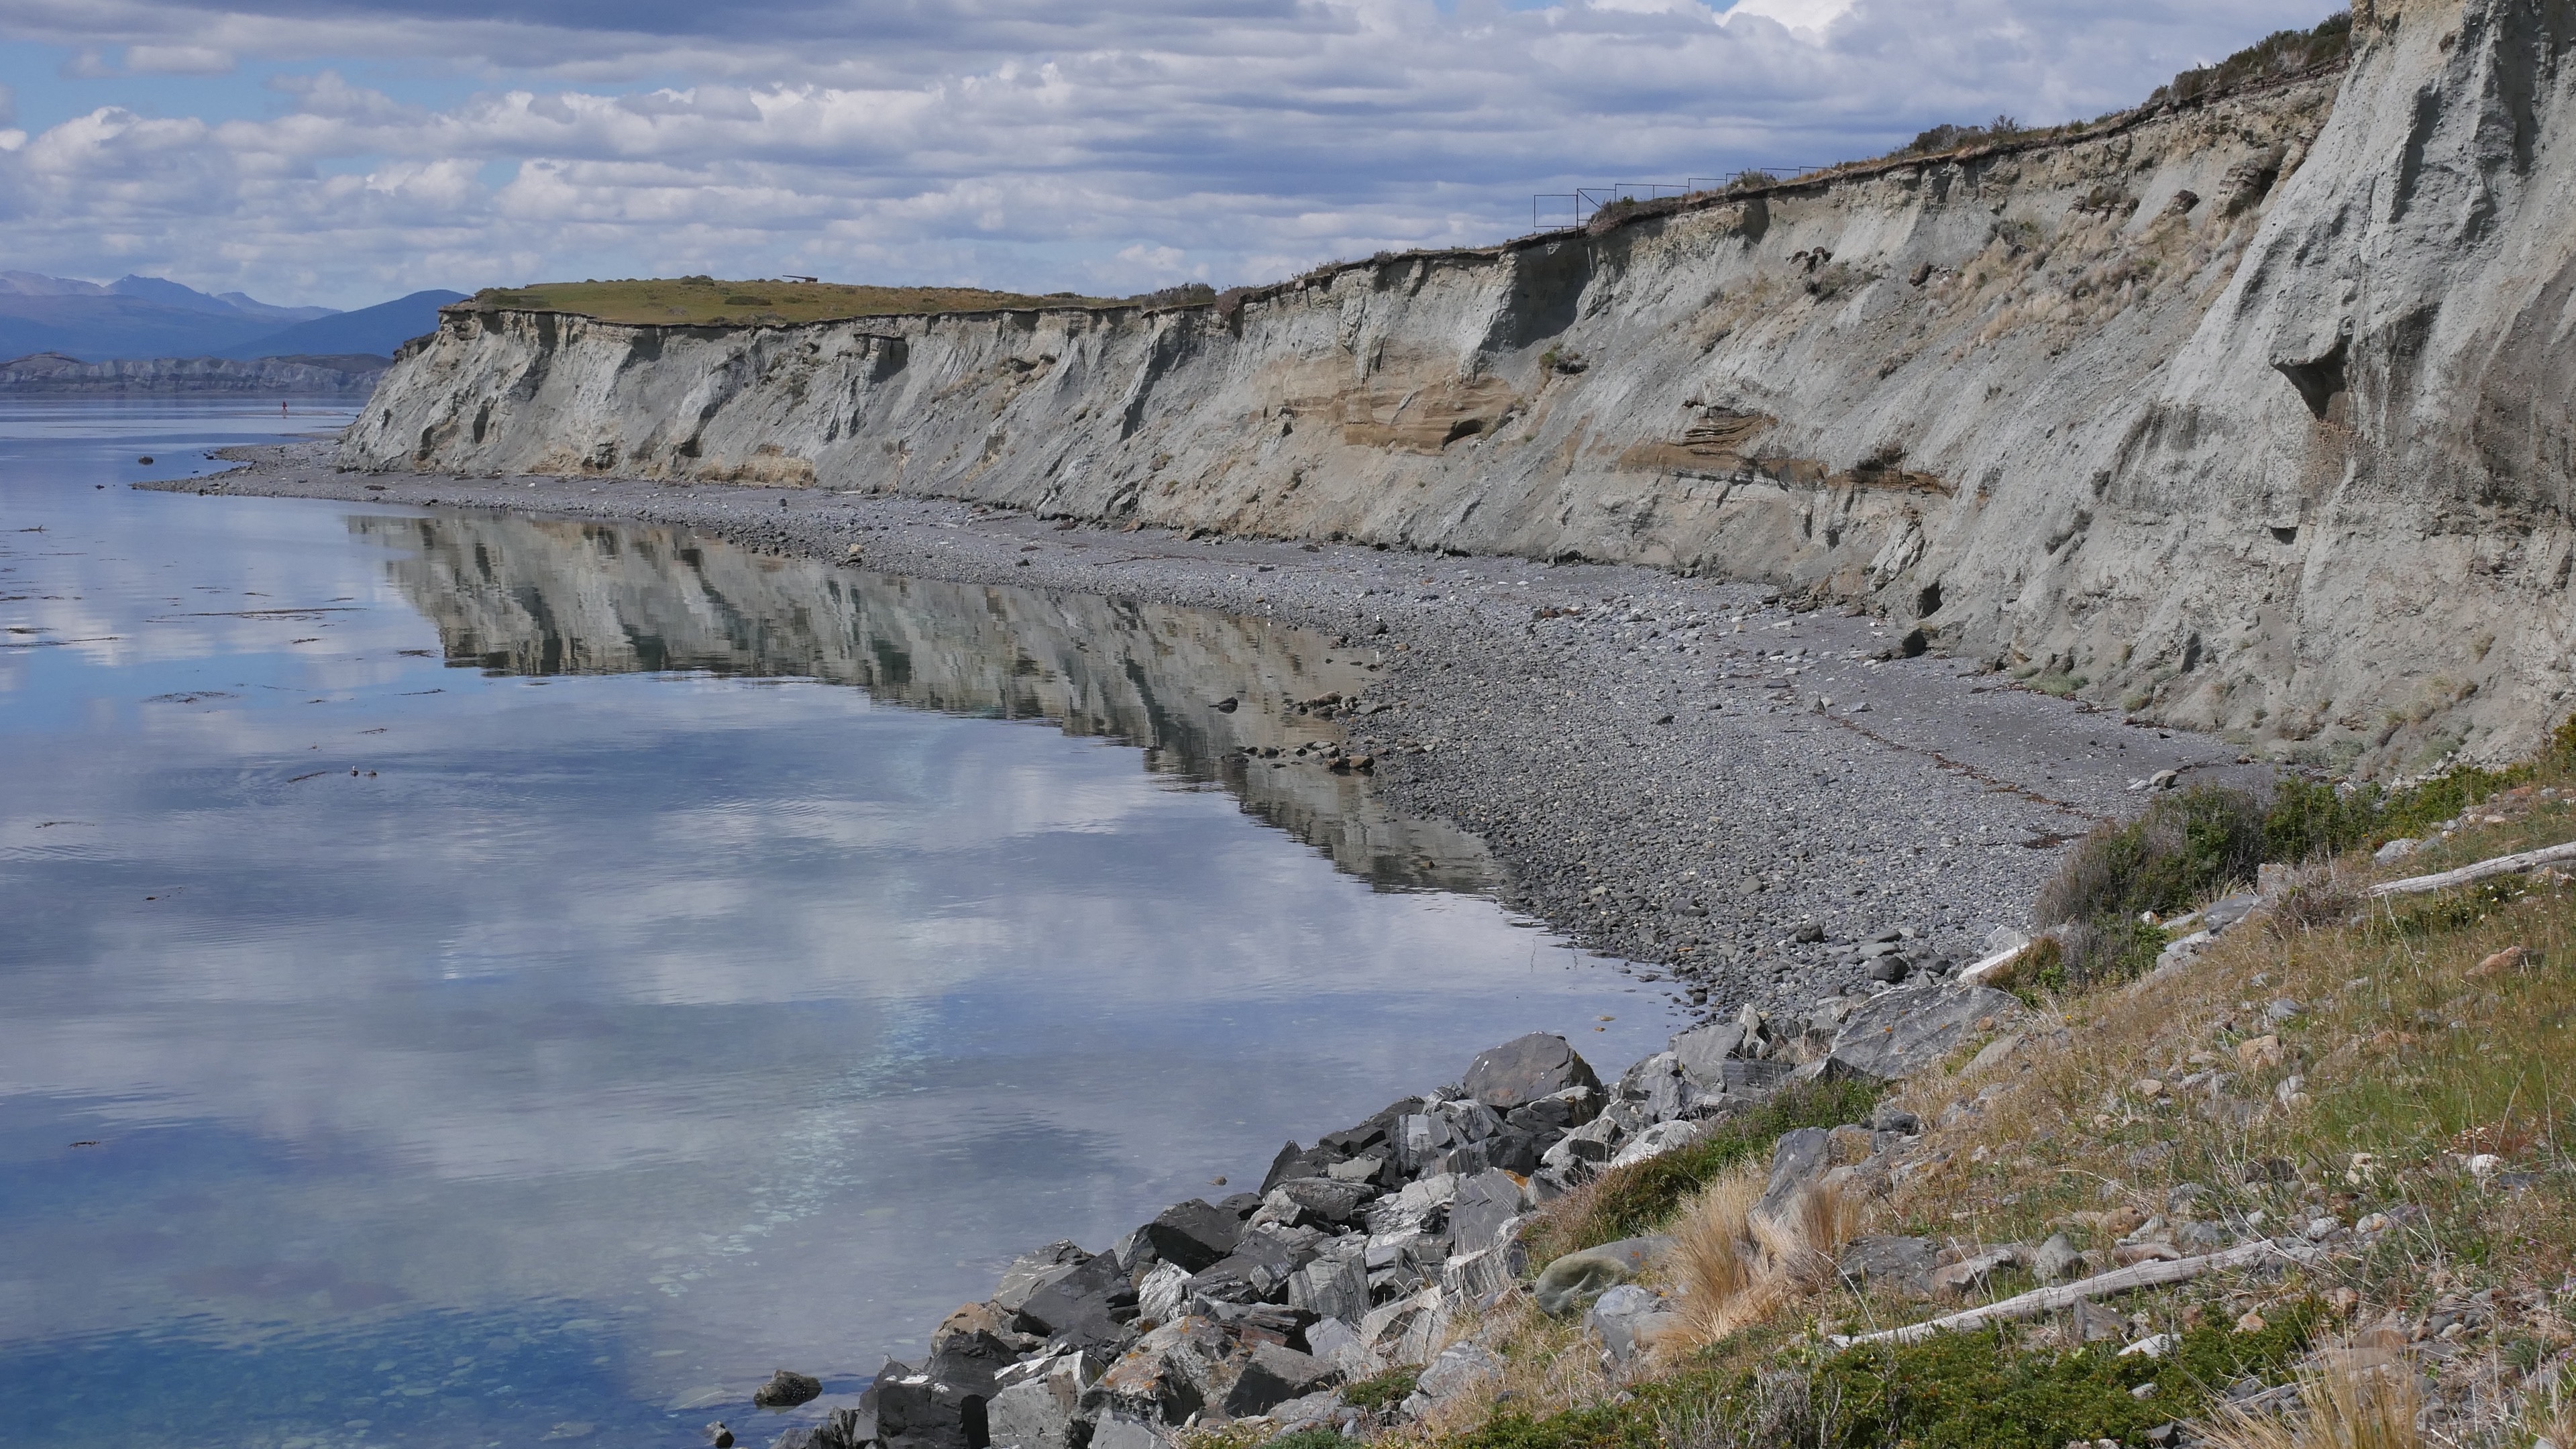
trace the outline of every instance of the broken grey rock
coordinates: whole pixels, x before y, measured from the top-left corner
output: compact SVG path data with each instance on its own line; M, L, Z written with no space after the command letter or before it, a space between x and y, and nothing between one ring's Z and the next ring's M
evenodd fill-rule
M1291 1275L1286 1289L1289 1306L1312 1312L1325 1319L1358 1319L1370 1306L1364 1243L1352 1251L1320 1257Z
M1369 1362L1365 1342L1353 1323L1328 1317L1306 1330L1311 1355L1336 1365L1348 1377L1368 1372Z
M1019 1326L1078 1347L1108 1346L1123 1341L1129 1334L1117 1311L1121 1304L1135 1301L1116 1256L1106 1254L1084 1261L1071 1272L1042 1283L1031 1292L1018 1313Z
M1574 1087L1598 1089L1602 1083L1589 1065L1562 1037L1545 1033L1533 1033L1480 1053L1470 1065L1463 1084L1469 1097L1505 1112Z
M1280 1425L1282 1434L1293 1433L1306 1428L1329 1428L1338 1413L1345 1412L1338 1392L1329 1388L1273 1406L1265 1415Z
M1609 1162L1624 1134L1615 1119L1603 1116L1570 1131L1541 1155L1542 1169L1562 1174L1579 1172Z
M1064 1276L1091 1257L1070 1240L1061 1240L1018 1257L1002 1274L999 1285L991 1301L1002 1311L1016 1313L1036 1288Z
M1503 1170L1489 1170L1461 1180L1449 1209L1448 1224L1454 1254L1477 1252L1498 1243L1503 1228L1526 1210L1521 1184Z
M1405 1411L1416 1417L1428 1409L1500 1381L1503 1370L1502 1360L1492 1349L1473 1342L1463 1342L1443 1348L1419 1376L1414 1394L1406 1399Z
M1365 1181L1355 1182L1326 1177L1304 1177L1282 1181L1265 1197L1262 1209L1254 1215L1253 1223L1277 1223L1292 1226L1322 1226L1338 1228L1355 1220L1362 1205L1377 1194Z
M1145 1240L1162 1261L1174 1263L1193 1273L1206 1269L1229 1254L1242 1234L1243 1220L1203 1200L1194 1199L1166 1209L1142 1230Z
M1633 1366L1645 1348L1652 1346L1657 1330L1673 1319L1662 1299L1652 1292L1635 1284L1623 1284L1604 1291L1586 1314L1585 1325L1600 1337L1613 1363L1622 1368Z
M1222 1391L1216 1367L1226 1359L1232 1344L1224 1328L1209 1319L1187 1314L1146 1334L1087 1389L1081 1402L1084 1410L1128 1415L1143 1423L1179 1426Z
M1669 1047L1681 1075L1693 1084L1712 1091L1727 1090L1726 1069L1745 1040L1745 1031L1740 1024L1730 1021L1714 1021L1675 1035L1670 1039Z
M1658 1121L1639 1132L1619 1149L1609 1162L1611 1167L1625 1167L1689 1145L1703 1137L1708 1129L1704 1122L1684 1120Z
M1802 1128L1783 1135L1775 1144L1770 1176L1765 1191L1753 1211L1774 1220L1782 1216L1801 1189L1822 1176L1830 1161L1830 1132L1821 1128Z
M998 1449L1069 1449L1068 1432L1075 1418L1084 1383L1079 1353L1064 1353L1018 1364L996 1376L997 1388L987 1403L987 1422L991 1445Z
M1308 1395L1338 1379L1340 1371L1328 1362L1280 1345L1265 1343L1255 1345L1223 1401L1224 1412L1235 1419L1267 1414L1278 1405Z
M2063 1233L2057 1233L2044 1241L2033 1254L2031 1266L2034 1273L2044 1283L2060 1282L2080 1275L2084 1256Z
M1873 1236L1856 1239L1844 1249L1837 1262L1838 1272L1856 1283L1887 1288L1905 1297L1919 1299L1931 1297L1931 1276L1937 1266L1938 1247L1928 1238L1905 1236Z
M1468 1254L1452 1256L1441 1267L1440 1286L1452 1301L1481 1304L1514 1288L1527 1265L1526 1247L1514 1238Z
M1179 1317L1187 1296L1187 1286L1193 1276L1175 1264L1161 1263L1156 1265L1138 1285L1140 1317L1157 1325Z
M1827 1075L1885 1082L1898 1081L1938 1062L1979 1030L1981 1022L2004 1023L2022 1012L2020 1001L2006 993L1981 986L1952 983L1890 990L1858 1006L1840 1028L1827 1061Z
M901 1364L889 1361L862 1395L858 1416L874 1426L870 1437L887 1449L973 1449L976 1438L987 1430L988 1420L981 1395L970 1395ZM970 1430L970 1397L973 1425Z
M1367 1224L1372 1237L1407 1231L1435 1231L1445 1222L1449 1205L1456 1198L1459 1180L1454 1174L1440 1173L1411 1182L1397 1193L1372 1203L1366 1213Z
M1579 1086L1541 1098L1513 1109L1505 1115L1506 1127L1513 1131L1549 1137L1592 1121L1601 1113L1605 1094L1600 1088Z
M1389 1366L1423 1364L1429 1361L1436 1345L1445 1334L1448 1320L1445 1294L1436 1285L1372 1310L1358 1327L1372 1361Z
M1169 1449L1170 1440L1158 1427L1132 1415L1114 1412L1101 1415L1095 1422L1088 1449Z

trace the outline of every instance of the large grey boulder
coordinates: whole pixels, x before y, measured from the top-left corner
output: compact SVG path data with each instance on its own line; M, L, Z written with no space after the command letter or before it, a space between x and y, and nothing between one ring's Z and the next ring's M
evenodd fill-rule
M1162 1261L1175 1263L1192 1273L1202 1271L1231 1253L1243 1232L1242 1218L1197 1198L1166 1209L1141 1231L1144 1240Z
M1004 1272L991 1302L1005 1312L1017 1312L1038 1287L1061 1278L1091 1257L1070 1240L1060 1240L1016 1258Z
M1421 1111L1399 1119L1393 1144L1398 1163L1409 1177L1456 1170L1452 1160L1464 1150L1506 1133L1504 1119L1493 1108L1473 1099L1427 1102ZM1470 1170L1479 1170L1490 1164L1479 1159Z
M996 1376L996 1390L987 1402L988 1431L993 1449L1068 1449L1068 1432L1075 1418L1084 1381L1080 1354L1067 1352L1016 1364Z
M1222 1403L1225 1414L1238 1419L1266 1414L1279 1405L1305 1396L1336 1381L1341 1373L1331 1363L1280 1345L1260 1342L1253 1347Z
M874 1427L870 1436L886 1449L972 1449L989 1431L982 1385L973 1392L889 1360L862 1396L858 1416Z
M1018 1312L1018 1327L1076 1347L1110 1346L1125 1340L1129 1331L1120 1310L1135 1303L1135 1294L1114 1255L1105 1254L1075 1266L1072 1272L1042 1283L1030 1293Z
M1551 1140L1558 1134L1590 1122L1600 1114L1605 1102L1605 1092L1598 1087L1578 1086L1534 1100L1512 1110L1505 1115L1506 1125L1512 1130Z
M1460 1180L1449 1210L1449 1232L1453 1254L1473 1253L1497 1244L1505 1227L1526 1210L1521 1184L1510 1174L1500 1170L1488 1170Z
M1255 1215L1254 1222L1339 1229L1353 1221L1364 1204L1378 1195L1366 1182L1347 1181L1327 1176L1292 1178L1279 1183L1265 1196L1262 1210Z
M1130 1351L1113 1363L1082 1395L1082 1408L1096 1416L1104 1413L1128 1416L1142 1423L1179 1426L1230 1386L1220 1369L1233 1347L1224 1327L1206 1318L1187 1314L1144 1335Z
M1853 1240L1840 1254L1837 1265L1840 1275L1854 1283L1888 1289L1906 1298L1927 1299L1931 1296L1931 1275L1938 1265L1938 1248L1929 1238L1906 1236L1871 1236Z
M1371 1235L1382 1236L1412 1231L1438 1232L1445 1223L1449 1207L1456 1197L1459 1179L1453 1174L1439 1173L1409 1183L1398 1192L1371 1204L1367 1211L1367 1225Z
M1533 1033L1480 1053L1469 1066L1463 1085L1470 1097L1505 1112L1574 1087L1597 1088L1602 1084L1590 1065L1561 1037L1544 1033Z
M1709 1090L1726 1090L1726 1065L1737 1059L1735 1055L1745 1039L1745 1028L1735 1021L1713 1021L1672 1036L1669 1047L1681 1075L1694 1084Z
M1409 1395L1402 1407L1407 1414L1417 1416L1437 1405L1500 1382L1505 1368L1499 1356L1491 1349L1471 1341L1448 1345L1420 1374L1414 1394Z
M1323 1319L1357 1321L1371 1307L1364 1241L1349 1250L1323 1256L1297 1270L1287 1282L1288 1305L1311 1312Z
M1947 984L1885 991L1854 1010L1841 1027L1825 1064L1826 1075L1892 1083L1936 1064L1982 1029L1980 1023L2004 1024L2022 1012L2021 1002L2007 993L1975 985Z
M1452 1301L1485 1305L1514 1288L1527 1268L1527 1251L1514 1235L1485 1249L1448 1258L1440 1270L1440 1285Z

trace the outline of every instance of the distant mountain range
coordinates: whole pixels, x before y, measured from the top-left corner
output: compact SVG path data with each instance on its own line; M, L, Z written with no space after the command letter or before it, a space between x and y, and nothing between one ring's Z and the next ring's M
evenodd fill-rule
M435 329L438 306L465 299L462 293L430 289L358 311L273 306L238 292L210 295L165 279L129 275L108 285L9 270L0 274L0 359L47 351L83 360L215 357L245 359L286 356L368 354L388 357L402 342Z

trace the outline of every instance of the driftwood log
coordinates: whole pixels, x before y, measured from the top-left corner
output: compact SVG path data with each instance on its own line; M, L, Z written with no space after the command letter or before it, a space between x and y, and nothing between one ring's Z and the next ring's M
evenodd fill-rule
M1910 1344L1944 1331L1975 1331L1992 1323L2023 1320L2096 1298L2186 1281L2209 1272L2256 1266L2271 1258L2300 1264L2316 1258L2318 1250L2303 1243L2266 1240L2207 1255L2142 1263L2077 1281L2038 1289L1988 1305L1913 1324L1865 1334L1828 1336L1837 1349L1876 1343Z
M2576 840L2567 843L2490 859L2445 872L2379 883L2367 889L2366 896L2375 899L2390 896L2424 893L2470 884L2497 876L2526 872L2544 865L2565 861L2576 861Z

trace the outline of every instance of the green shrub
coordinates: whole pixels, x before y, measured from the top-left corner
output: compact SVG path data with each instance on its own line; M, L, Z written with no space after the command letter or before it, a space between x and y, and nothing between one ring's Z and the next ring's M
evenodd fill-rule
M2153 94L2150 101L2188 101L2224 92L2276 75L2285 75L2343 59L2349 53L2351 18L2348 12L2338 12L2307 32L2283 29L2215 64L2178 73L2173 81Z
M1596 1181L1545 1208L1526 1236L1531 1264L1540 1266L1563 1254L1648 1232L1667 1220L1686 1198L1738 1162L1757 1155L1767 1157L1780 1135L1803 1127L1829 1127L1867 1120L1882 1089L1850 1080L1790 1085L1763 1104L1728 1120L1699 1141L1649 1159L1605 1172Z
M2100 827L2082 842L2040 894L2033 911L2042 926L2059 928L2067 985L2083 987L2135 975L2152 961L2164 943L2163 932L2138 920L2140 913L2172 914L2253 876L2265 853L2265 813L2251 794L2215 786L2199 786L2159 797L2137 820Z

